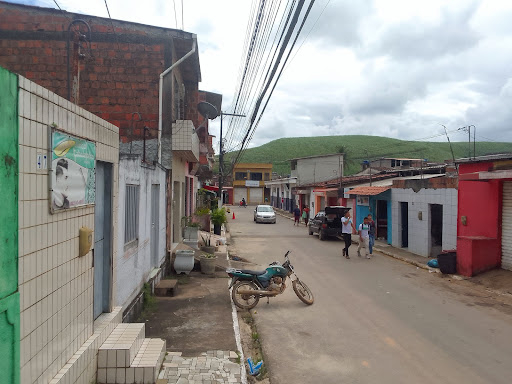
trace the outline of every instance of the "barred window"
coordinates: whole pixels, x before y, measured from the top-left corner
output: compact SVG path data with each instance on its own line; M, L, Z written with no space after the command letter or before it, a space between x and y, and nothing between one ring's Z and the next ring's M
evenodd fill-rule
M127 244L133 241L138 239L139 210L139 193L140 187L137 185L126 185L125 212L125 239L124 243Z

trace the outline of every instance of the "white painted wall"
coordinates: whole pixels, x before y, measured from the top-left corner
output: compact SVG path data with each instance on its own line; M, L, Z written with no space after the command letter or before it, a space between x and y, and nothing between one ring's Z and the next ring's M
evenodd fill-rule
M121 306L125 309L139 293L153 268L157 268L164 262L166 251L166 223L165 219L166 173L164 169L158 166L141 165L141 156L122 156L119 163L119 203L117 239L117 281L115 285L116 295L116 305ZM138 241L127 246L124 241L125 225L125 210L126 184L140 185L139 205L139 234ZM150 244L151 238L151 189L154 184L159 184L159 220L158 263L153 263Z
M409 232L408 247L409 252L428 257L430 253L430 213L429 204L438 204L443 205L443 234L442 249L447 250L456 248L457 227L457 190L452 188L440 189L422 189L416 193L411 189L406 189L392 188L392 245L399 248L401 247L401 225L400 202L408 202L408 227ZM418 212L422 212L422 220L418 219Z
M93 300L93 253L91 249L85 256L79 257L79 228L85 226L94 230L94 206L77 208L50 214L49 209L49 169L37 169L36 160L37 153L48 154L51 145L48 141L50 125L55 124L56 128L72 135L96 142L96 159L113 164L113 216L113 234L117 232L118 183L119 136L117 127L19 75L19 279L20 307L20 355L21 383L48 383L60 372L67 382L90 383L96 373L96 354L99 343L104 341L105 335L97 338L94 344L85 344L86 350L74 364L65 369L66 364L87 341L94 337ZM113 277L114 285L116 280L115 264L117 248L113 247L114 264Z
M340 176L340 158L343 162L343 156L340 154L333 154L335 155L300 159L298 159L296 169L293 175L297 177L297 185L303 185L321 182L335 179Z

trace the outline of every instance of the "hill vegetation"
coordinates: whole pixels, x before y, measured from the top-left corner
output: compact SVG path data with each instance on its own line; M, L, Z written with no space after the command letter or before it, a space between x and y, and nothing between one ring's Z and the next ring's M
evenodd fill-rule
M346 154L345 174L350 175L358 172L362 169L360 163L365 160L372 160L384 157L421 158L436 162L442 162L452 158L450 147L448 142L405 141L391 138L374 136L353 135L333 136L290 138L278 139L258 147L247 149L242 156L239 162L244 163L273 163L273 171L283 176L290 175L290 159L310 156L342 152ZM512 153L512 143L500 142L476 142L476 156L498 153ZM451 142L455 158L468 157L469 142ZM233 152L225 154L225 164L229 164L237 154ZM473 143L471 143L471 151L473 151Z

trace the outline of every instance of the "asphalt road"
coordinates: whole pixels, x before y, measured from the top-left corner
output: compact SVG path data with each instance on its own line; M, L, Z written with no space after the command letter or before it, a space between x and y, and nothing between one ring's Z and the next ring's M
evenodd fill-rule
M263 267L272 261L283 260L284 252L291 250L290 258L299 277L306 282L315 295L315 303L311 306L304 305L289 286L284 294L271 299L269 306L263 298L253 312L262 342L265 360L273 384L298 383L426 383L510 383L512 376L512 304L507 298L497 297L485 291L474 289L453 280L379 254L370 260L356 257L355 246L351 247L351 260L341 257L342 244L340 240L319 241L317 236L308 236L305 226L295 227L289 219L278 217L277 224L257 224L253 222L253 208L234 207L236 220L228 219L234 251L244 258Z

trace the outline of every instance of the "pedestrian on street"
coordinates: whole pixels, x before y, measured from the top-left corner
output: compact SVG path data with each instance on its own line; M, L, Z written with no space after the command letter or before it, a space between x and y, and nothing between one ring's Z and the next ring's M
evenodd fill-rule
M345 246L343 249L343 256L344 256L348 259L350 259L348 251L352 241L351 237L352 233L356 233L355 225L354 225L349 211L347 211L344 216L344 217L341 218L342 226L342 235L344 240Z
M310 211L307 205L306 205L303 210L302 217L304 221L306 226L308 225L309 215L309 211Z
M360 251L363 246L365 249L365 254L366 258L370 259L369 250L369 230L370 228L368 222L368 217L364 217L363 223L359 225L358 231L359 235L359 243L357 251L359 257L361 257Z
M295 225L299 226L300 224L300 217L301 211L300 213L300 208L296 206L293 211L294 215L294 227Z
M371 257L373 253L373 247L375 242L376 226L375 222L372 218L372 214L368 214L369 235L369 253Z

